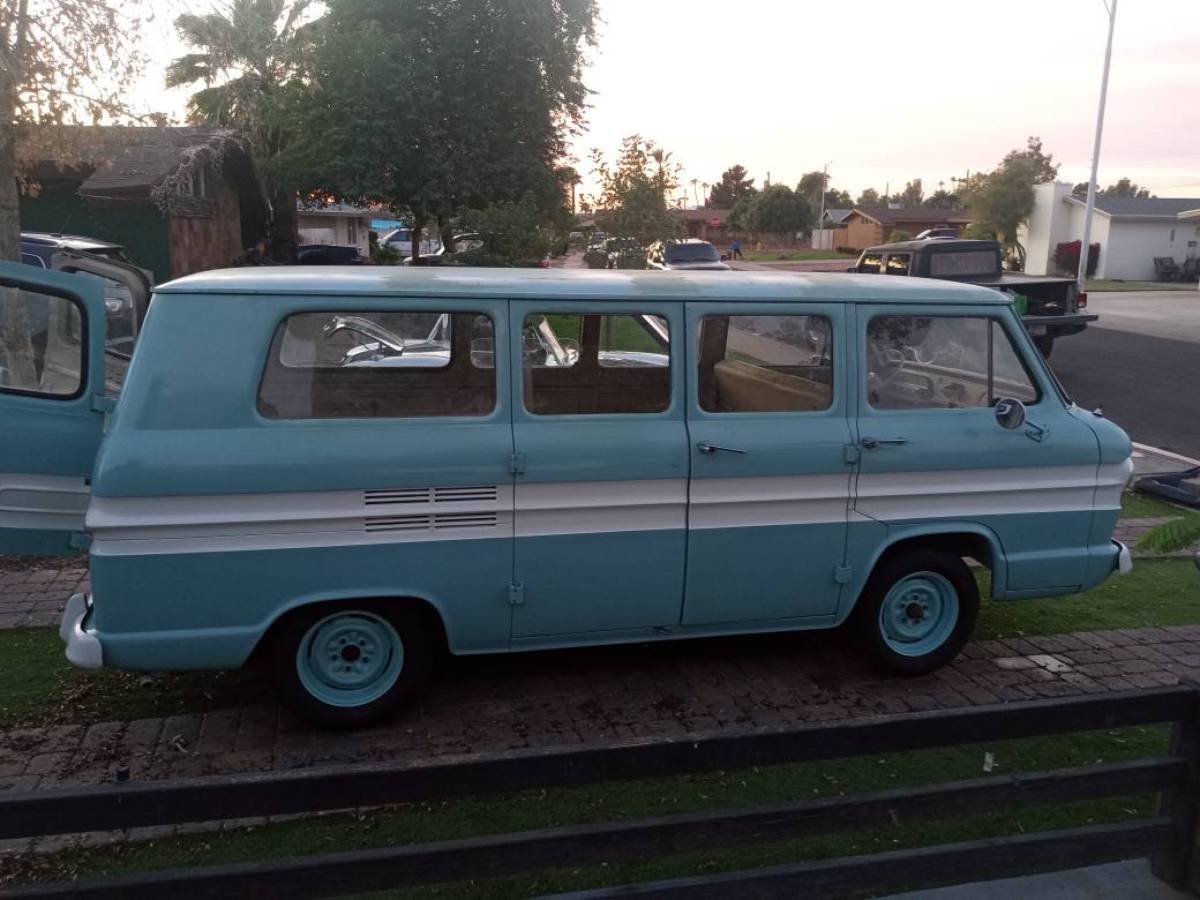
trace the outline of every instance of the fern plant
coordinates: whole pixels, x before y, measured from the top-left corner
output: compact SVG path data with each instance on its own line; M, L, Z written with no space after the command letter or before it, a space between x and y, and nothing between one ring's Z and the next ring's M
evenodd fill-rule
M1182 517L1172 519L1155 527L1144 534L1138 543L1138 549L1154 553L1169 553L1185 549L1200 541L1200 513L1190 513Z

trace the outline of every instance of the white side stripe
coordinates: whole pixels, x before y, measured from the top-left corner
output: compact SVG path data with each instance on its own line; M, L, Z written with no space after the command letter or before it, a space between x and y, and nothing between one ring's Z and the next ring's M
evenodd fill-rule
M641 481L578 482L562 483L521 483L516 490L516 536L520 537L629 531L684 529L687 522L687 479L649 479Z
M88 505L89 489L84 478L6 473L0 473L0 529L18 529L80 531L84 526L84 514Z
M849 470L835 475L752 477L697 479L692 482L689 527L696 529L732 528L751 526L819 524L845 522L847 518Z

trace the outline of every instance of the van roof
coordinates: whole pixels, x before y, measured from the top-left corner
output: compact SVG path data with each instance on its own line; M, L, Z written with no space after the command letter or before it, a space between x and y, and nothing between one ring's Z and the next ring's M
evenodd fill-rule
M157 294L192 293L238 295L345 296L412 296L426 298L552 298L556 300L725 300L756 302L789 301L836 301L970 303L1006 304L1009 299L997 291L958 282L909 277L897 278L840 273L700 272L564 269L520 269L460 267L338 266L279 266L214 270L190 275L155 287Z

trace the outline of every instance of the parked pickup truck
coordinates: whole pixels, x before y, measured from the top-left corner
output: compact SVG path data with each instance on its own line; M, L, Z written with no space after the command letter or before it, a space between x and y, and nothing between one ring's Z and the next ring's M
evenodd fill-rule
M1086 313L1087 294L1079 291L1075 279L1031 275L1003 270L1001 246L997 241L933 237L869 247L862 254L849 272L915 276L960 281L992 288L1011 295L1026 327L1043 356L1050 357L1055 339L1083 331L1089 322L1097 321L1098 315Z

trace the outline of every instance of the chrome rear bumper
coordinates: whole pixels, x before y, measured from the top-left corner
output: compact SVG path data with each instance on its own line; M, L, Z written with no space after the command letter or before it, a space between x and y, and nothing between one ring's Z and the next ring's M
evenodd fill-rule
M1113 539L1112 542L1117 549L1117 553L1114 563L1114 568L1118 574L1127 574L1133 570L1133 562L1130 549L1123 542Z
M65 655L69 662L78 667L86 669L97 669L103 667L103 653L101 644L98 638L84 629L83 622L90 611L88 599L85 595L77 593L68 599L59 630L60 637L66 645Z

